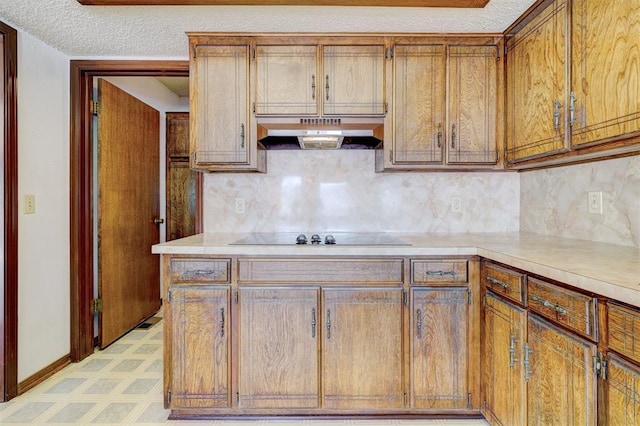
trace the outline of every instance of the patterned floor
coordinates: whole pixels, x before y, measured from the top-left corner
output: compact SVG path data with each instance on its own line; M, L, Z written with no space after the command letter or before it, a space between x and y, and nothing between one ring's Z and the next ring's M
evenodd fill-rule
M344 425L363 426L413 425L428 426L479 426L488 424L480 420L341 420L337 421L321 420L289 420L285 419L248 421L167 421L169 411L163 408L162 399L162 321L146 329L135 329L103 351L98 351L81 362L71 365L28 392L6 403L0 403L0 424L5 425L165 425L188 426L211 425L240 426L279 425L288 426L302 424L306 426L340 426Z

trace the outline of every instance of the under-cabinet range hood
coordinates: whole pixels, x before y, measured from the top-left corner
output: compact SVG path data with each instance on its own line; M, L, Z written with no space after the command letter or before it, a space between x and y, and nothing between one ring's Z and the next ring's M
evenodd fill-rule
M383 136L383 119L327 118L263 118L258 120L257 131L258 140L268 149L372 149L381 143Z

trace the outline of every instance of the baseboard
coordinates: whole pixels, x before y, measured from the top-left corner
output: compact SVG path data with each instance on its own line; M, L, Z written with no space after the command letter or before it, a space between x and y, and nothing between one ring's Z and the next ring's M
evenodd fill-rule
M26 392L44 381L70 364L70 353L60 358L23 381L18 383L18 396Z

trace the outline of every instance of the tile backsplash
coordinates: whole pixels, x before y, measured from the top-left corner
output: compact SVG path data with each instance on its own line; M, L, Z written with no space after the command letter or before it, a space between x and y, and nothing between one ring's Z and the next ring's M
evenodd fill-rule
M640 247L640 155L629 157L522 173L520 175L520 230L522 231L630 246ZM603 214L589 214L587 192L603 192Z
M269 151L268 156L268 174L215 173L204 175L204 232L308 232L345 231L368 232L374 231L455 233L478 232L510 232L519 230L520 197L519 174L503 172L374 173L374 150L343 150L339 151ZM461 212L451 212L451 197L458 197L461 201ZM243 199L245 203L245 214L236 213L236 199Z

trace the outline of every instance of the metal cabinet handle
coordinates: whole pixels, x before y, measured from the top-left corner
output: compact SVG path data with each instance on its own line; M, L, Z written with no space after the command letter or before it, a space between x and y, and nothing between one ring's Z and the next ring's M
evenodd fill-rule
M219 322L220 330L220 337L224 337L225 315L224 317L224 308L221 308L220 311L220 318Z
M489 282L496 285L503 287L504 289L508 289L509 287L510 286L506 283L493 277L487 275L486 280Z
M572 128L575 122L575 106L576 98L575 94L572 90L570 93L570 104L569 109L570 117L569 124Z
M417 318L416 322L416 326L417 338L420 339L422 338L422 314L420 309L418 309L416 313Z
M312 86L311 84L312 92L312 99L315 100L315 96L316 96L315 92L316 86L315 79L315 75L316 74L312 75Z
M558 314L562 315L566 315L567 313L567 309L550 301L546 300L534 295L531 299L532 301L540 304L547 308L549 308L555 310Z
M159 225L159 224L163 224L164 223L164 219L162 218L154 218L154 224Z
M327 321L326 325L327 329L327 339L330 339L331 335L331 317L330 310L327 310Z
M241 124L241 131L240 135L241 141L241 148L245 148L245 125L243 124Z
M316 334L316 312L315 308L312 308L311 315L312 316L311 323L311 328L312 332L311 334L312 338L315 338Z
M560 111L561 105L558 99L554 100L554 115L553 113L554 121L554 130L557 131L560 129Z
M325 88L326 100L329 101L329 87L330 89L329 82L329 77L330 76L326 75L326 83Z
M442 145L442 135L443 137L442 128L442 123L440 123L438 124L437 141L437 145L439 149Z
M528 382L531 375L533 374L530 369L530 360L529 355L534 352L533 351L529 349L529 347L528 343L525 343L525 351L523 365L524 363L525 373L525 381Z
M453 276L457 275L455 271L445 271L439 270L437 271L427 271L426 274L428 276L446 276L448 275Z
M451 143L451 148L455 148L456 142L456 124L452 124L452 128Z
M510 345L509 350L510 368L513 369L515 364L517 360L515 357L515 346L516 340L514 334L510 334Z

